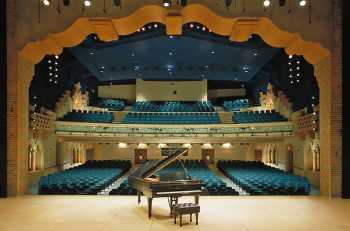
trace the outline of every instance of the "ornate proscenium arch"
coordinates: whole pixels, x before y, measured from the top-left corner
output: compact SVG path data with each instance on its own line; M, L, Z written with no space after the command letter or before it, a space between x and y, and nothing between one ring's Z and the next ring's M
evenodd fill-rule
M257 34L269 45L279 48L284 48L288 55L301 55L310 63L314 65L314 70L320 89L320 130L321 160L322 164L320 174L322 195L339 195L340 190L339 183L341 168L331 163L340 163L339 154L333 155L335 149L341 153L341 146L338 141L341 136L337 129L341 124L335 117L339 111L334 105L342 105L338 103L332 103L335 99L333 95L339 92L337 84L341 82L336 75L332 79L332 60L331 53L319 43L306 41L301 38L300 34L287 32L280 29L267 17L253 18L226 18L219 15L202 5L192 4L180 9L169 9L155 5L143 6L130 15L122 18L92 18L82 17L77 19L69 28L62 32L50 34L43 40L28 43L17 53L18 57L17 70L13 71L13 75L16 75L17 85L13 85L13 92L16 103L9 112L18 117L16 125L13 129L17 133L16 141L8 141L12 147L18 148L7 152L16 160L16 181L10 181L9 191L14 195L24 190L26 183L26 169L21 158L25 160L25 152L28 139L28 124L27 107L29 103L27 94L34 71L34 65L42 60L45 55L59 55L65 47L72 47L78 45L89 35L95 33L101 41L112 41L117 40L119 36L132 34L145 25L152 22L158 22L164 24L168 35L181 35L183 25L190 22L201 23L216 34L226 36L232 41L242 42L248 40L250 35Z
M41 61L44 56L48 54L53 54L57 55L62 53L64 47L72 47L81 43L89 34L96 33L101 41L110 41L117 40L120 35L125 35L132 34L147 23L158 22L166 25L167 34L172 35L180 35L182 32L182 25L191 22L197 22L202 24L219 35L228 36L231 41L243 42L248 40L251 34L258 34L265 42L274 47L281 48L285 48L286 53L290 55L303 55L306 60L312 64L316 64L331 54L318 43L309 42L302 39L298 33L291 33L283 31L276 26L270 19L265 17L257 18L225 18L216 14L205 6L197 4L192 4L176 11L172 11L160 6L152 5L141 7L132 14L126 17L118 19L100 18L89 18L83 17L78 19L66 30L60 33L50 34L43 41L31 42L26 45L20 53L25 58L35 64Z

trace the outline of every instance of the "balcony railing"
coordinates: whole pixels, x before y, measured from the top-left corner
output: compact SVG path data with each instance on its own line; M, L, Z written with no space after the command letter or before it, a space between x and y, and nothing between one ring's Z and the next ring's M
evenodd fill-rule
M292 136L294 127L292 122L279 122L259 124L227 124L205 125L161 125L139 124L113 124L107 123L103 124L60 121L56 121L56 134L60 136L68 136L99 137L140 137L144 136L151 137L183 137L187 136L192 137L266 137L271 136L275 137L288 136Z

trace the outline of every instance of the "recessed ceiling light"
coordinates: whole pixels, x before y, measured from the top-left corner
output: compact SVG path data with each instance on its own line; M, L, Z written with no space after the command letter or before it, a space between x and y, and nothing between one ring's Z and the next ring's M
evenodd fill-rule
M95 52L92 51L88 54L92 55L95 55Z
M173 54L173 52L169 52L169 56L172 56Z
M147 29L144 27L142 27L142 31L145 31Z
M154 28L158 28L158 24L154 24Z
M207 29L204 27L202 27L202 30L205 31Z
M259 53L254 53L254 56L257 56L258 54Z
M292 59L293 57L293 55L289 55L289 59Z
M59 56L57 55L54 57L57 59L59 59Z
M173 37L174 36L170 35L169 38L172 39Z
M193 28L194 26L194 24L190 24L190 27Z
M211 54L215 54L215 51L211 50L210 52Z

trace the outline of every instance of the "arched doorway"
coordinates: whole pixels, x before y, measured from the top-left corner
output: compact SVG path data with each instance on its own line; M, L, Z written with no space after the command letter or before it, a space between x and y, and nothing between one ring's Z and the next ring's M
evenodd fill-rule
M338 121L333 120L333 114L337 109L333 107L331 102L335 99L336 88L340 81L339 79L331 78L331 71L332 61L330 52L319 44L303 40L299 34L289 33L281 30L268 18L264 17L258 18L223 18L202 5L194 4L178 10L168 10L162 7L153 5L142 7L127 17L118 19L104 18L89 18L83 17L78 19L66 30L60 33L49 34L46 39L36 42L30 42L14 56L16 65L13 75L8 87L14 97L9 108L8 120L15 118L15 123L9 132L14 134L15 139L8 140L8 146L13 147L8 150L8 157L12 160L11 166L16 174L7 178L11 178L8 185L9 196L25 193L27 184L26 180L27 168L23 163L27 163L28 129L28 120L27 116L28 104L28 91L30 82L34 72L34 65L40 61L46 54L60 54L63 48L77 45L85 39L88 34L96 33L101 41L112 41L118 39L118 35L126 35L134 32L145 24L152 22L158 22L166 25L167 35L182 35L182 25L189 22L197 22L204 25L215 33L226 36L232 41L242 42L247 40L251 34L257 34L267 43L274 47L285 48L286 53L292 55L296 54L301 55L310 63L314 65L315 73L320 89L321 157L321 194L339 196L341 191L340 175L332 175L331 172L337 172L341 169L340 165L332 165L333 161L340 163L340 144L335 141L340 140L341 134L331 132L337 130Z

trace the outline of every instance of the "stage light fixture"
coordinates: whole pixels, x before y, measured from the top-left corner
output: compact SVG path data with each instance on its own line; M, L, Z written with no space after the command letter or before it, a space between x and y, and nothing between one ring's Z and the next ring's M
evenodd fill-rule
M70 0L63 0L64 7L65 6L69 6L70 4Z
M265 8L266 7L269 7L271 4L270 0L264 0L263 4Z
M163 6L166 7L171 7L171 0L163 0Z
M305 0L300 0L299 2L299 6L304 7L307 3L307 1Z
M49 6L51 4L51 0L42 0L43 5L45 6Z
M91 0L84 0L84 6L86 7L90 7L92 3L91 4Z

